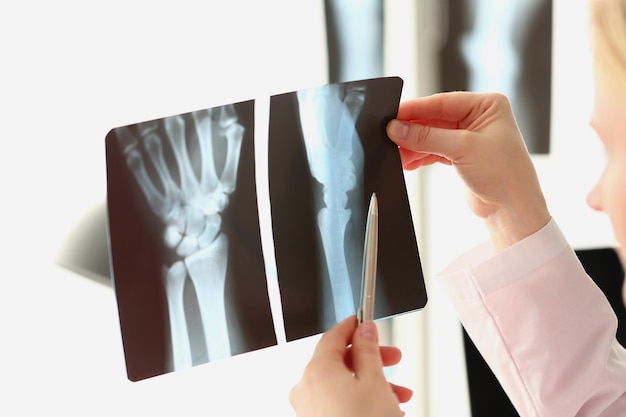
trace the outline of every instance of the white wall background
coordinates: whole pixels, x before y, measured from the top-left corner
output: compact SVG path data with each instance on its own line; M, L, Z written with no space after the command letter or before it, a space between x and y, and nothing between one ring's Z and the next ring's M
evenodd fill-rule
M326 83L325 46L322 1L296 2L285 0L177 1L110 1L90 4L73 0L53 2L34 0L0 4L0 127L4 148L0 153L0 185L3 195L0 211L0 244L3 276L0 297L0 318L3 391L0 395L0 415L215 415L292 415L286 396L308 360L315 338L136 383L126 381L115 302L112 290L52 264L62 242L82 216L106 199L104 137L111 127L275 93ZM452 257L485 237L481 224L466 209L462 189L451 171L441 167L406 177L413 196L421 196L423 204L414 206L430 299L425 311L395 319L394 339L404 347L405 360L391 375L417 389L417 396L406 407L409 416L468 416L466 387L457 321L432 278ZM586 37L585 0L555 0L555 31L553 155L538 159L541 178L554 214L576 247L604 246L612 241L604 218L585 209L584 196L594 179L585 173L599 170L602 155L587 126L591 96ZM437 74L427 56L438 36L428 15L435 12L437 1L389 1L387 19L394 19L396 29L389 35L386 74L405 77L404 98L432 92L429 82Z

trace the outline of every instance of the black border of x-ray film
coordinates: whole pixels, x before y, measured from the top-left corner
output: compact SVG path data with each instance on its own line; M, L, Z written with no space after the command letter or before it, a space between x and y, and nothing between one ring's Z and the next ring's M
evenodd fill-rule
M231 350L234 355L276 345L284 337L289 341L320 333L330 326L324 319L324 306L318 302L318 295L328 274L320 270L320 253L316 243L314 197L320 193L308 168L302 137L296 92L270 97L267 135L267 178L256 178L255 144L258 125L254 99L233 104L240 124L245 128L238 167L236 187L223 214L222 230L229 238L226 288L227 318L238 330L231 333ZM117 139L116 128L106 136L107 193L109 245L113 283L117 301L128 379L135 381L173 371L169 359L171 339L168 322L167 302L162 279L162 267L176 258L163 244L163 233L161 221L151 210L126 161L126 156ZM367 87L365 98L356 126L365 154L362 195L368 198L375 191L379 199L380 221L380 240L376 311L377 319L424 308L427 300L422 271L398 150L386 136L385 125L396 115L403 82L398 76L358 81ZM274 259L264 258L259 217L258 181L268 181L271 206L271 228ZM268 284L272 268L277 274L283 316L277 321L271 305ZM194 366L208 361L207 354L200 349L194 353ZM198 312L191 306L185 314L196 317ZM276 322L284 324L284 329L276 329ZM201 338L195 330L189 338ZM164 150L171 163L173 157ZM364 223L365 212L359 215ZM189 121L189 113L182 117ZM276 263L268 269L268 262ZM363 212L368 207L363 201Z

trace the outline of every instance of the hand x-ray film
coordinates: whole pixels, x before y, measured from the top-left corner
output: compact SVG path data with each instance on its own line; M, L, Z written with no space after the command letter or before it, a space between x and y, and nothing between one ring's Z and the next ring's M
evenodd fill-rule
M403 81L395 76L329 85L187 113L115 128L106 137L108 221L113 281L117 299L128 377L135 381L317 334L358 311L366 215L370 196L375 191L379 204L379 250L375 318L383 318L424 308L427 298L398 149L386 136L385 126L396 115Z

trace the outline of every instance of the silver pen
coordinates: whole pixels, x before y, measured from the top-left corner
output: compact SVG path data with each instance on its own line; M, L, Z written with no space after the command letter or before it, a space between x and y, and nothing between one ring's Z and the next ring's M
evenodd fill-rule
M378 247L378 204L376 194L372 193L369 205L366 227L363 257L361 299L361 305L357 314L359 324L365 321L372 321L374 318L374 307L377 269Z

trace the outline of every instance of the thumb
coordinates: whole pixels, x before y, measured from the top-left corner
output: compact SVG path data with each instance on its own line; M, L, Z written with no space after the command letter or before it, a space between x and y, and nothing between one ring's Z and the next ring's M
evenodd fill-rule
M380 356L380 352L378 340L378 334L376 324L371 321L366 321L359 325L354 334L352 340L352 360L354 372L359 379L363 378L384 377L382 360Z
M449 127L445 121L430 120L414 121L402 121L394 119L390 121L387 127L387 133L390 139L400 147L415 152L434 154L452 161L456 161L460 141L466 132L458 129Z

